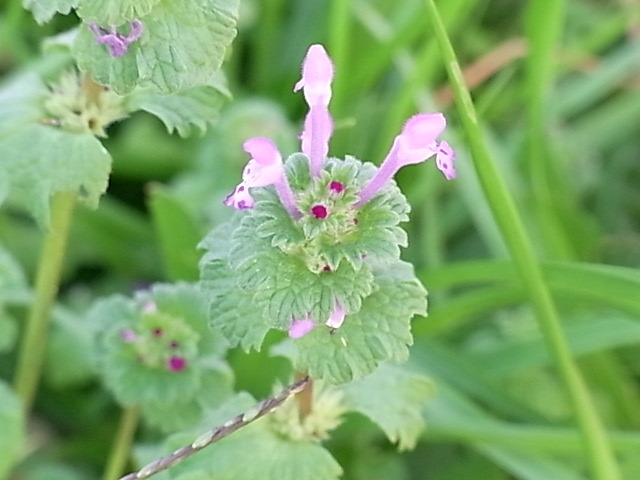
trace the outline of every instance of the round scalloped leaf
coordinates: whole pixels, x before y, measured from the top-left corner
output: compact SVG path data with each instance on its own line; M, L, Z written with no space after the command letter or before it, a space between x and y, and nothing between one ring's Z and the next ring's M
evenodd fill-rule
M399 262L392 264L385 264L374 270L375 284L379 288L363 301L361 310L353 315L347 315L342 326L334 331L326 327L315 328L312 332L294 342L297 352L295 360L296 371L308 371L311 376L332 383L342 383L365 376L373 371L380 363L390 360L400 364L408 359L408 346L412 344L411 321L414 315L426 315L426 290L416 278L411 265L405 262Z
M423 376L392 365L383 365L369 376L344 385L344 401L348 409L362 413L381 427L391 442L397 443L400 450L406 450L414 448L425 425L423 414L424 407L428 399L435 394L435 385L431 380Z
M210 331L207 326L207 302L197 286L186 284L156 285L150 291L139 293L134 300L116 296L99 302L90 313L91 322L98 331L96 354L101 374L119 402L128 405L139 404L153 418L160 418L156 410L168 411L172 408L180 408L198 399L203 389L208 387L205 378L214 374L228 377L226 366L220 361L226 352L226 343L220 335ZM220 382L220 388L227 388L224 382ZM183 359L173 363L176 357Z
M43 24L51 20L56 13L61 13L65 15L69 14L72 8L76 8L80 0L23 0L23 6L27 9L31 11L38 24ZM110 3L108 2L100 2L103 3Z

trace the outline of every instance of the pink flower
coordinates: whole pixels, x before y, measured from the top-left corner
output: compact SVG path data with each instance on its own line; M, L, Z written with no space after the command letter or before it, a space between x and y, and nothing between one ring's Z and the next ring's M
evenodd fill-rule
M246 140L243 145L243 149L252 156L244 169L242 176L243 180L225 200L225 205L234 207L239 210L253 208L254 201L248 189L252 187L262 187L270 185L274 186L282 204L290 215L295 219L300 218L301 214L296 204L294 193L291 189L286 176L281 155L274 143L269 139L262 137L255 137Z
M94 35L96 42L108 46L110 57L119 57L127 53L129 45L131 44L141 37L143 30L143 25L141 21L136 19L131 22L130 33L126 36L117 32L113 26L108 30L103 29L94 23L88 23L87 25Z
M290 338L297 339L303 337L314 329L315 323L309 318L307 317L302 319L293 319L290 326L288 330L288 334Z
M456 175L454 163L455 153L446 142L437 142L436 139L446 126L446 121L442 113L416 114L408 120L400 134L395 138L390 151L375 175L363 188L359 195L360 199L356 202L355 207L362 206L372 199L379 190L384 187L400 168L406 165L420 163L426 160L435 154L437 167L442 171L447 179L453 179Z
M333 65L326 51L322 45L316 44L310 47L303 62L302 77L294 86L294 93L302 89L306 101L309 106L309 112L305 119L304 128L301 134L302 151L310 158L311 171L314 176L318 176L323 166L328 153L328 145L333 129L333 123L328 108L332 93L331 84L334 74Z
M336 299L334 302L334 308L329 318L325 324L331 328L336 329L340 327L343 323L346 316L346 312L340 302Z

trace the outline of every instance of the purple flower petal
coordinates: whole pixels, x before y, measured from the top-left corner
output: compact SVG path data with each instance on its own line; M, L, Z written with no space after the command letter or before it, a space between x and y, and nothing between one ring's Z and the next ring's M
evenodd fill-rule
M310 109L305 119L304 128L301 134L301 144L302 152L306 154L310 160L311 173L318 177L328 153L328 144L333 131L333 123L328 108L332 93L331 84L334 72L332 63L326 51L322 45L316 44L310 47L303 62L302 79L295 84L294 91L303 90L305 99Z
M288 330L288 334L290 338L297 339L303 337L314 329L315 324L312 320L308 318L302 319L293 319L291 324Z
M292 218L297 219L302 216L297 206L294 194L285 175L281 154L274 143L270 139L262 137L254 137L245 141L242 148L252 156L243 171L243 180L230 195L225 198L224 204L240 210L253 208L254 204L253 198L249 192L249 188L254 187L274 186L282 204Z
M294 85L294 93L302 89L306 100L309 105L321 104L328 106L331 96L331 84L334 73L332 62L323 46L319 44L314 44L309 47L302 66L302 78Z
M238 210L243 210L253 208L255 202L248 189L242 182L235 188L233 192L228 195L225 199L223 203L227 206L233 207Z
M436 166L444 175L447 180L451 180L456 178L457 174L455 166L455 159L456 155L455 152L445 140L438 145L436 156Z
M400 134L395 138L391 149L387 156L373 178L365 185L359 195L360 199L353 205L357 207L364 205L376 195L398 171L402 167L409 164L421 163L438 152L438 148L444 143L438 144L436 139L446 126L446 121L442 113L432 113L428 114L419 114L412 117L407 121ZM446 143L446 146L441 153L442 162L447 165L447 173L451 174L454 152ZM455 168L453 172L455 177Z
M132 21L129 35L125 36L117 32L113 26L110 30L106 30L93 23L88 23L87 26L93 34L97 43L108 46L110 57L119 57L127 53L129 45L139 39L143 32L143 25L141 21L136 19Z
M334 308L329 318L325 324L331 328L336 329L340 327L343 323L346 316L346 313L343 307L337 299L336 299L334 303Z

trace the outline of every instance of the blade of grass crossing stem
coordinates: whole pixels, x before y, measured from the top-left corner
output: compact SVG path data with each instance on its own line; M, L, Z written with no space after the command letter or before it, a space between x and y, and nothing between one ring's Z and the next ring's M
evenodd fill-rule
M490 206L506 242L523 284L530 296L539 325L568 391L582 434L594 478L598 480L620 480L619 470L605 431L582 377L570 353L552 297L546 284L512 197L493 160L483 138L469 91L465 87L459 64L435 4L433 0L425 0L426 7L448 74L464 129L469 139L474 166Z
M22 400L25 416L30 411L37 389L46 349L48 327L52 307L58 290L62 266L75 203L75 194L71 192L59 192L54 195L52 202L52 213L50 231L46 234L40 255L35 284L35 298L30 309L25 332L23 336L14 382L15 391Z

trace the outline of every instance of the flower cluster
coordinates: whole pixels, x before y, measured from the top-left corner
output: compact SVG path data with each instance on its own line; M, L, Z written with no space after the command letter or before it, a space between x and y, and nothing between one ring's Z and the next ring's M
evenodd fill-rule
M256 203L251 192L252 188L273 186L282 205L291 218L304 232L305 240L289 251L304 257L310 269L318 273L329 272L336 268L340 258L333 258L329 252L337 245L345 248L357 242L348 239L357 235L358 229L363 228L362 236L368 234L359 223L359 217L364 209L378 197L383 198L385 190L398 170L405 165L421 163L434 156L437 167L448 180L456 177L455 153L448 143L436 140L446 127L446 121L442 113L421 113L410 118L396 137L387 156L374 174L368 174L362 164L328 158L329 142L334 127L328 108L332 93L331 84L334 74L333 64L322 45L311 45L303 62L302 79L294 86L294 91L302 90L309 109L301 136L301 150L308 160L310 183L303 189L292 188L281 154L271 140L261 137L248 139L244 144L244 149L251 157L243 172L242 181L225 200L225 204L240 210L253 209ZM290 338L301 338L313 330L317 324L310 313L299 318L292 318L288 330ZM339 298L334 298L331 313L324 323L333 331L342 325L347 313ZM356 265L370 253L366 250L356 254L361 258L349 260ZM398 212L399 218L407 212Z
M195 351L195 344L198 336L178 319L164 313L158 312L156 304L150 300L143 305L141 315L141 325L136 328L125 328L120 331L122 341L130 346L135 353L136 359L144 366L154 369L165 369L171 372L181 372L187 368L189 361L187 356Z

